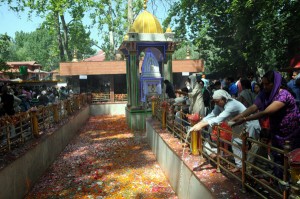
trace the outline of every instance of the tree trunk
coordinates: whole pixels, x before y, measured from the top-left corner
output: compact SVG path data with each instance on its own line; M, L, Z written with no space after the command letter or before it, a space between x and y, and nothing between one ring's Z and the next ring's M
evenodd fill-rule
M62 22L63 34L64 37L63 38L64 54L67 56L67 60L70 61L72 60L72 54L69 49L68 44L68 28L65 21L64 16L65 15L60 15L61 21Z
M110 60L114 60L115 51L114 46L114 32L113 31L109 31L110 43Z
M132 0L128 0L128 22L129 26L128 27L128 31L130 29L131 25L133 22L133 12L132 8L133 10L132 5Z
M59 51L60 61L65 61L64 50L61 36L60 31L59 13L57 12L55 12L54 15L55 20L55 24L57 35L58 45Z
M115 27L114 26L114 21L112 16L111 21L112 22L108 25L112 27L109 27L109 35L110 47L110 51L109 60L114 60L115 56L115 51L114 32ZM113 14L113 11L111 7L111 3L109 6L109 12Z

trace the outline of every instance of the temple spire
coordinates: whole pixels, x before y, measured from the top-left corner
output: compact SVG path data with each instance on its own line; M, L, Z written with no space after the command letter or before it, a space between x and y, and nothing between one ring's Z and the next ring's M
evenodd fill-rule
M148 0L144 0L144 4L143 7L145 11L147 8L147 4Z

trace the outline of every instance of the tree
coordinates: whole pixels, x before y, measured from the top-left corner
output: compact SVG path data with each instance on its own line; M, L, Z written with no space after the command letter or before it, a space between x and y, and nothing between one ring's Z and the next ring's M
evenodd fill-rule
M55 54L55 49L53 48L55 44L53 41L55 41L54 36L50 34L47 29L40 28L30 33L18 32L15 33L14 49L15 49L14 53L15 55L13 61L35 61L42 65L44 70L52 70L58 67L59 58L57 54Z
M70 28L78 27L78 24L82 24L82 19L87 8L89 8L90 1L78 1L72 0L62 1L64 0L48 1L41 0L33 1L24 1L18 0L15 2L16 6L11 5L11 1L7 0L6 2L10 4L12 9L18 12L24 10L24 8L28 8L32 11L29 13L29 17L33 13L46 19L43 25L48 27L50 33L56 36L56 40L57 48L59 53L60 61L71 61L74 50L81 48L80 45L77 47L76 43L70 44L70 34ZM66 20L66 15L72 19L68 23ZM90 36L85 31L82 36ZM90 48L92 45L92 41L88 41ZM82 38L86 44L87 38ZM79 36L73 35L72 37L75 38ZM81 31L86 29L79 28ZM70 45L74 48L70 49Z
M295 52L295 46L299 46L299 37L297 31L299 31L300 8L299 1L291 1L279 0L275 2L270 1L237 0L225 1L219 0L215 1L205 0L192 1L186 0L181 0L173 5L164 24L172 23L176 25L175 32L177 37L193 41L194 45L198 47L201 57L206 60L206 67L211 71L223 71L228 72L237 71L242 74L248 71L257 71L257 67L262 71L287 66L289 60Z
M96 8L91 16L95 24L97 24L103 39L102 43L101 48L106 54L106 60L114 60L116 50L120 45L125 35L128 31L133 21L137 16L143 8L144 0L129 0L125 2L121 0L101 0L97 2L96 1L93 7ZM171 0L153 0L148 3L155 11L158 6L164 6L166 9L171 5L173 1Z
M5 71L9 69L9 67L6 63L7 60L10 55L10 50L9 52L11 38L6 34L0 34L0 71Z
M7 60L10 55L10 51L9 51L11 40L11 38L6 34L0 34L0 59L5 60Z

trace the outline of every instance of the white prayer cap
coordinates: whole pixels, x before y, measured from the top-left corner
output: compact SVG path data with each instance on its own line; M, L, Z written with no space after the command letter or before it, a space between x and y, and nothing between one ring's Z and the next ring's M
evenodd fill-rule
M217 100L220 99L224 98L228 100L228 99L232 99L231 95L229 93L222 89L221 89L214 91L214 93L212 97L212 98Z

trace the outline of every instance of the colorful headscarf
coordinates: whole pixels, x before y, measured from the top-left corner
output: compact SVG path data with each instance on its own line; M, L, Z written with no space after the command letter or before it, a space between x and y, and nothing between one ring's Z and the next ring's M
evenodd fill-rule
M262 90L259 94L256 100L255 104L258 106L259 110L264 110L267 106L271 104L275 96L278 92L280 88L282 81L282 77L280 73L276 71L273 71L274 75L274 79L273 86L272 90L269 96L266 96L266 93Z

